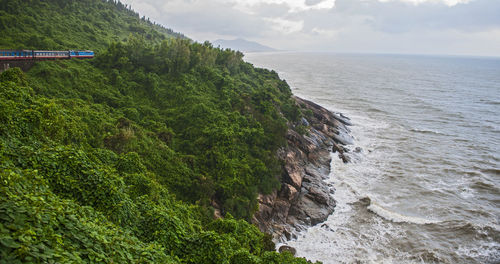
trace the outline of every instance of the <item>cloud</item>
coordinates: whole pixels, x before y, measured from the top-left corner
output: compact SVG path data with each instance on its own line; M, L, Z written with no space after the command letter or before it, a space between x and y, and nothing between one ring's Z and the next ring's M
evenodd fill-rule
M429 3L429 2L437 4L443 3L449 6L453 6L458 4L467 3L474 0L378 0L381 2L402 1L401 2L413 3L412 4L416 5L424 3Z
M270 19L266 19L274 24L273 25L272 27L274 30L283 34L290 34L296 32L298 32L302 30L304 25L304 21L300 20L301 21L296 21L288 20L280 18L268 18Z
M122 0L141 13L162 24L199 41L241 37L281 49L293 49L386 52L391 49L409 52L431 52L432 46L436 52L446 51L446 46L454 46L454 52L467 53L471 51L500 55L499 47L500 17L500 0L494 0L209 0ZM479 39L485 44L478 43L474 38ZM469 47L456 43L468 43Z
M500 1L492 0L487 0L467 1L469 4L463 4L449 5L452 1L445 2L408 0L406 1L391 1L341 0L337 0L337 8L333 10L332 15L349 16L362 16L366 18L366 23L372 26L374 30L390 33L404 33L412 31L425 30L435 30L453 29L461 31L482 31L500 28ZM417 6L412 3L421 2Z
M252 7L264 4L282 4L288 6L290 12L298 12L308 10L327 9L334 8L336 0L224 0L227 2L233 3L244 10L247 9L251 9Z

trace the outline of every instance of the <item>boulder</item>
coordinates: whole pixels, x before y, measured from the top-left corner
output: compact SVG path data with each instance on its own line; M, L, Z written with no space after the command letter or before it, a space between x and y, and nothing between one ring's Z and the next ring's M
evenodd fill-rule
M280 247L279 250L280 253L284 252L288 252L292 254L294 257L296 253L296 249L290 246L284 245Z
M280 197L286 198L289 201L293 203L297 198L299 193L298 194L298 190L293 186L289 184L285 183L282 186L282 191L281 189Z

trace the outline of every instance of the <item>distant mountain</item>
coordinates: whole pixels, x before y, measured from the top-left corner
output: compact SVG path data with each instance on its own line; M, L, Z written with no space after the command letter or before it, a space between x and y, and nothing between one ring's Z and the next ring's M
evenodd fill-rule
M229 48L234 50L238 50L244 52L261 52L276 51L276 49L260 44L256 42L245 40L246 39L236 38L238 39L230 40L226 40L220 39L213 42L214 47L220 46L222 48Z

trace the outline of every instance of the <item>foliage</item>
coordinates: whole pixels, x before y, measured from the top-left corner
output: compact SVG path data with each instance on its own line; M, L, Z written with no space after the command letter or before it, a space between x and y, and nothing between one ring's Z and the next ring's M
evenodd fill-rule
M11 170L7 169L0 172L0 263L13 263L36 262L53 263L57 262L74 263L178 263L175 258L167 256L159 243L144 243L106 220L101 214L95 212L91 207L81 206L71 200L63 199L53 194L42 176L35 170Z
M0 41L0 48L19 49L46 49L50 50L93 49L98 51L107 47L110 42L125 40L131 33L140 35L151 41L160 41L170 37L185 38L182 34L176 33L152 22L147 19L140 19L138 14L125 5L118 1L110 0L50 0L42 1L28 0L0 0L0 31L4 33Z
M242 60L243 53L217 49L209 43L196 43L150 22L119 2L95 0L73 1L14 1L0 0L0 46L7 48L60 49L86 48L98 51L95 60L46 61L37 63L26 75L16 68L0 73L0 262L149 263L308 263L290 255L277 253L269 237L247 222L257 208L257 193L269 193L278 188L282 168L274 153L285 145L286 123L300 121L301 113L294 104L289 87L275 72L256 68ZM227 218L213 221L213 205L220 207Z

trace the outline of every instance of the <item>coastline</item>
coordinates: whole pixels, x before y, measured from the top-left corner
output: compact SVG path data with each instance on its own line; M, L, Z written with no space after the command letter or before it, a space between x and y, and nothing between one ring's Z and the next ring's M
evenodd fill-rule
M307 115L296 124L289 124L287 135L287 147L280 149L277 155L283 163L284 172L281 178L282 188L267 195L259 195L259 210L254 214L252 222L258 226L261 231L271 234L275 242L282 242L295 238L295 233L323 222L334 212L336 203L332 196L335 190L332 185L325 182L331 172L331 153L336 153L343 162L349 162L349 158L346 154L347 150L344 146L352 144L352 138L349 134L351 122L344 115L334 113L315 103L293 95L297 104Z

